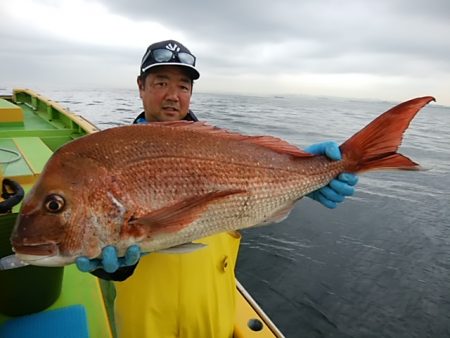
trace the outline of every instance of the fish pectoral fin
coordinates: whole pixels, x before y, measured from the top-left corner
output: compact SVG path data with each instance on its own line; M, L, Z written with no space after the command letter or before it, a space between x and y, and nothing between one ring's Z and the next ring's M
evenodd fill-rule
M156 251L157 253L174 254L179 254L190 253L201 249L207 246L207 245L200 243L196 243L190 242L192 243L187 243L172 247L165 249L163 249Z
M178 231L190 224L200 217L210 204L235 194L245 193L244 190L232 189L234 190L218 191L211 192L200 196L194 196L154 211L148 214L129 222L127 226L122 229L121 235L132 235L136 236L149 235L156 233L168 233Z

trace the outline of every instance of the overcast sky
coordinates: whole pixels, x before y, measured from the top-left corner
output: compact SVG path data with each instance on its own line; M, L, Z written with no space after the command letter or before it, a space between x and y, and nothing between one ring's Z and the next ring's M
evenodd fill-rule
M134 88L140 60L149 44L158 40L175 39L186 45L197 57L197 64L201 76L194 86L194 91L252 94L305 94L400 101L418 96L434 95L440 104L450 105L450 0L291 0L287 1L261 0L194 1L110 0L0 0L0 87L18 86L27 87L40 86L72 88Z

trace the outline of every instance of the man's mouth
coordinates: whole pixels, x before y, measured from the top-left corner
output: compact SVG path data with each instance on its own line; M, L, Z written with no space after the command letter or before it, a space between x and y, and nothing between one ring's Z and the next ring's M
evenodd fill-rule
M165 111L172 112L178 112L178 108L173 106L164 106L161 108Z

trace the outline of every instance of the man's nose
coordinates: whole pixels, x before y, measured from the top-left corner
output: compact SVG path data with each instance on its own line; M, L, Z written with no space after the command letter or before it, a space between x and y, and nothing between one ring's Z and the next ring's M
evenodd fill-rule
M168 85L167 95L166 93L166 98L173 101L178 101L179 98L178 95L179 94L178 89L176 85L170 85L169 87Z

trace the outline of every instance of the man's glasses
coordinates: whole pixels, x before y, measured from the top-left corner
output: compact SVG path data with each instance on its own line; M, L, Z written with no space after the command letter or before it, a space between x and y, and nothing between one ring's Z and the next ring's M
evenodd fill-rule
M185 52L175 52L167 49L159 49L151 50L144 58L142 64L146 64L150 56L154 61L149 63L151 64L164 62L168 62L172 60L178 59L179 62L185 64L192 66L195 66L195 62L196 60L195 56Z

